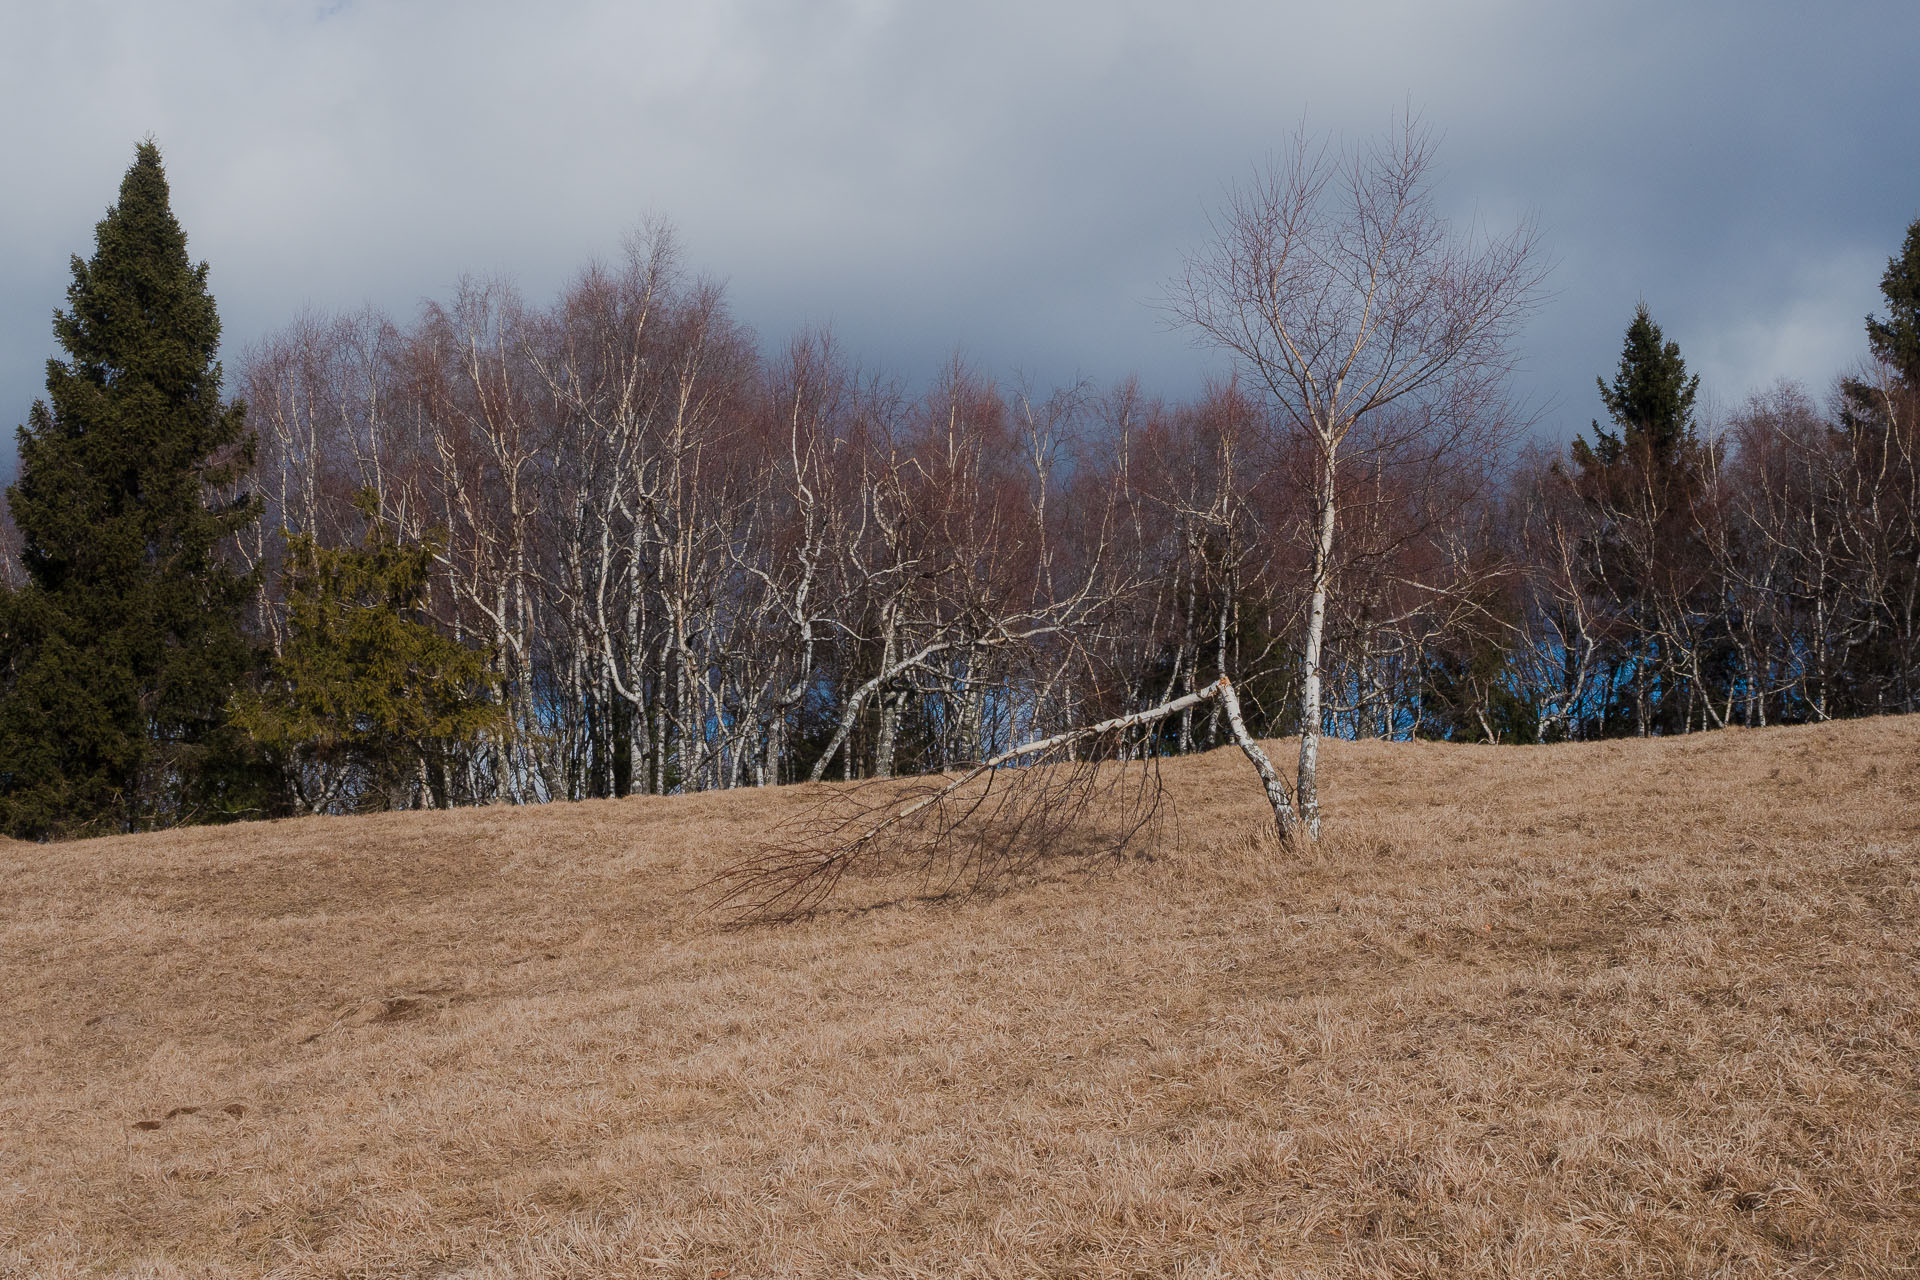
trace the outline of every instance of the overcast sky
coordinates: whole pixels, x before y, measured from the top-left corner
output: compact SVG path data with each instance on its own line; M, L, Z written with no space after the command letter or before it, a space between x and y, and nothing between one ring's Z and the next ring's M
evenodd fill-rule
M1824 386L1860 354L1881 271L1920 209L1920 116L1910 105L1920 21L1910 3L1293 3L702 1L695 3L40 3L0 0L0 423L22 422L54 349L48 320L142 136L159 141L193 256L210 261L229 361L303 309L383 308L403 318L469 273L505 276L542 301L651 214L676 225L688 264L725 282L736 313L772 347L801 325L827 323L862 363L920 381L958 348L985 374L1051 383L1139 374L1149 390L1184 397L1218 366L1149 305L1206 232L1205 210L1300 122L1353 137L1379 131L1409 101L1442 133L1440 195L1450 212L1501 228L1531 210L1555 262L1551 296L1526 337L1518 389L1541 408L1543 433L1561 440L1600 412L1592 379L1611 370L1636 299L1644 298L1723 408L1784 375Z

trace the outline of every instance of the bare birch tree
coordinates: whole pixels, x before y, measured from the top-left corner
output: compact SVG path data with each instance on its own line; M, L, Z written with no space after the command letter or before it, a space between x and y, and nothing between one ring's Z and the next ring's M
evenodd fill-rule
M1506 379L1519 326L1535 305L1544 273L1530 222L1496 238L1456 230L1439 210L1431 185L1435 147L1429 129L1407 116L1388 135L1347 150L1299 131L1287 150L1231 191L1213 221L1213 240L1190 259L1171 292L1170 310L1204 342L1224 350L1265 397L1277 431L1305 440L1311 449L1311 569L1301 655L1299 768L1295 793L1301 829L1312 839L1321 827L1316 765L1323 718L1324 639L1339 517L1343 452L1357 424L1391 405L1481 400Z

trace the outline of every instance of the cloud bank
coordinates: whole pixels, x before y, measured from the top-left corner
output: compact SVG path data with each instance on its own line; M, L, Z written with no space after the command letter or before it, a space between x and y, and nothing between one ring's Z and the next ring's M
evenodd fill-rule
M959 349L986 374L1048 382L1138 374L1151 390L1186 396L1220 367L1149 305L1206 231L1206 208L1299 124L1356 135L1379 130L1408 102L1441 131L1442 199L1458 217L1498 227L1532 211L1557 262L1550 299L1528 333L1518 388L1540 409L1543 434L1562 439L1600 411L1592 379L1611 370L1625 324L1643 296L1722 405L1785 375L1823 386L1859 355L1880 272L1920 207L1920 123L1906 101L1920 28L1900 4L1421 4L1137 3L1127 0L931 5L878 1L509 4L403 3L11 6L0 66L10 192L0 203L0 419L23 422L53 348L48 318L141 136L160 141L193 254L210 261L230 359L302 310L379 306L405 317L470 274L506 276L541 301L653 214L676 225L689 264L726 282L735 313L773 344L801 325L826 324L867 364L919 380Z

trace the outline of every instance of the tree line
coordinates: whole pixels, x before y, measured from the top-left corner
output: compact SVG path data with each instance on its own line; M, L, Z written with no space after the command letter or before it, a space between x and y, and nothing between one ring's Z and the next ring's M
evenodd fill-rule
M143 144L58 316L47 393L22 426L0 596L0 828L30 839L279 814L588 798L972 769L1053 734L1076 751L1080 726L1127 722L1123 754L1154 757L1232 743L1240 710L1255 736L1301 738L1301 761L1283 821L1318 828L1313 758L1319 735L1530 743L1796 722L1920 709L1920 222L1889 264L1861 366L1824 404L1784 383L1714 425L1697 420L1697 379L1643 305L1629 326L1597 420L1564 450L1528 444L1503 383L1542 274L1530 229L1483 241L1455 234L1433 209L1427 136L1414 126L1353 153L1301 145L1233 194L1170 295L1169 311L1231 357L1235 374L1180 404L1132 383L1048 389L997 383L957 358L921 389L867 369L823 332L768 351L729 311L722 289L682 268L670 232L655 226L542 306L495 282L471 281L407 322L376 312L304 316L245 354L225 400L214 305L171 212L157 150Z

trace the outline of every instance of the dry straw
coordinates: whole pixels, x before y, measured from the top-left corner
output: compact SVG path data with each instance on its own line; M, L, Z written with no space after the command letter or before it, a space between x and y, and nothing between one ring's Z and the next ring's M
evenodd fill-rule
M1238 751L1166 764L1168 814L1121 860L1033 858L995 893L929 901L912 878L866 873L805 922L723 929L695 891L773 824L820 802L826 788L284 823L0 851L0 1275L613 1277L626 1276L1895 1276L1920 1268L1920 719L1541 749L1329 744L1329 839L1306 856L1284 855Z

